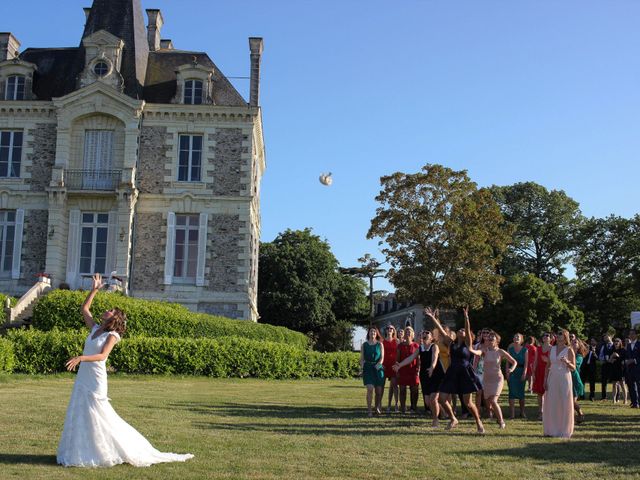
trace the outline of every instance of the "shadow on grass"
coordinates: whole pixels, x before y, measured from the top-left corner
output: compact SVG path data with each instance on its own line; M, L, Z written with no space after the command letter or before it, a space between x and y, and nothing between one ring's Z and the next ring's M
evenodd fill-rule
M42 465L57 465L56 457L52 455L41 455L19 454L12 454L0 453L0 464L19 464Z
M634 471L640 471L637 454L640 447L640 440L608 440L586 441L573 439L565 441L557 441L548 439L539 443L530 443L519 447L499 449L487 449L465 450L458 453L477 455L487 457L512 457L518 460L531 460L546 464L550 463L589 464L606 465L610 467L634 467Z

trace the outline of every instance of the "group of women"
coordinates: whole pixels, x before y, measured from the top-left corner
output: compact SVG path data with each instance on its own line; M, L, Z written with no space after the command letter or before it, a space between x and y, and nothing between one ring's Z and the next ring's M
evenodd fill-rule
M411 326L399 331L390 325L386 327L384 339L376 328L370 328L361 352L364 383L367 387L368 415L381 414L385 382L389 381L387 413L391 411L392 404L395 398L395 411L407 412L407 389L410 396L410 412L416 412L420 387L425 406L431 412L433 428L437 428L442 417L448 418L447 430L458 426L455 405L459 398L463 409L474 418L478 434L486 433L481 416L483 406L487 410L488 416L494 418L501 429L507 427L499 402L506 375L509 392L509 403L511 418L516 418L516 400L521 418L525 418L525 396L527 381L531 390L538 395L539 417L543 422L545 435L568 438L572 435L575 421L581 421L585 418L577 399L585 392L578 372L587 349L584 343L566 330L559 330L556 335L544 333L540 344L531 336L525 344L523 335L517 332L507 350L500 349L500 336L492 330L481 330L475 343L467 310L464 310L465 326L454 332L439 322L438 311L427 308L424 314L436 325L434 330L421 332L420 343L414 342L414 332ZM506 366L504 376L502 369L503 362ZM375 405L371 404L375 391Z

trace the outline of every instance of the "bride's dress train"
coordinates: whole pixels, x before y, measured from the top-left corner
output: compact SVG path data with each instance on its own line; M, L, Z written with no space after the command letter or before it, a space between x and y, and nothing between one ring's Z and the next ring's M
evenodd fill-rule
M107 399L107 376L105 362L81 362L67 411L62 435L57 454L57 463L66 466L91 467L107 467L125 463L140 467L166 462L185 461L194 457L190 454L163 453L157 450L137 431L118 416ZM85 341L83 355L92 355L100 353L109 335L113 335L119 340L118 334L114 332L105 332L93 338L98 326L95 326Z

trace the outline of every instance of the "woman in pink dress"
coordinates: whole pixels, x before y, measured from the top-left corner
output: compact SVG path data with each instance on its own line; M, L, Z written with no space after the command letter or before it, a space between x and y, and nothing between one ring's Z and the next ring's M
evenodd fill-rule
M543 421L544 435L553 437L570 438L574 429L574 403L571 373L575 368L575 355L569 344L569 332L565 329L558 331L556 345L551 348L549 355L549 363L547 363L544 400Z
M502 361L505 360L509 364L507 372L512 373L515 369L517 365L517 361L505 351L499 348L500 336L491 330L487 333L488 343L482 354L484 360L483 379L484 397L488 404L490 410L495 416L500 428L503 429L506 427L501 408L498 402L504 383L504 379L501 368Z

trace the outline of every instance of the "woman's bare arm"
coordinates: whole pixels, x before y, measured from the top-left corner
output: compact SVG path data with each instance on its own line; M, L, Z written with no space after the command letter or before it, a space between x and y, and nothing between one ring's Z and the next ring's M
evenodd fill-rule
M438 318L438 310L433 311L430 307L424 308L424 314L432 320L439 332L443 342L448 345L452 342L451 338L444 329L441 324Z
M81 307L81 312L85 323L87 327L91 329L95 326L95 322L91 313L90 308L95 296L100 289L103 285L102 280L102 276L99 274L94 274L92 278L92 287L90 292L83 303Z

